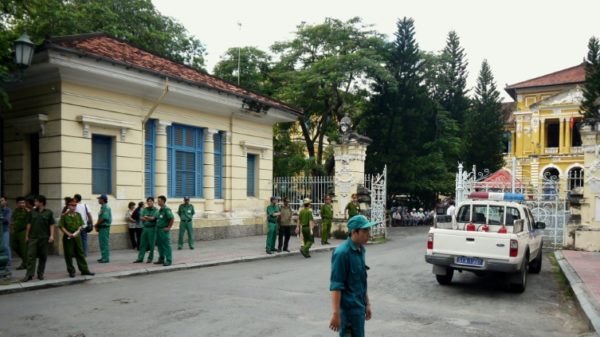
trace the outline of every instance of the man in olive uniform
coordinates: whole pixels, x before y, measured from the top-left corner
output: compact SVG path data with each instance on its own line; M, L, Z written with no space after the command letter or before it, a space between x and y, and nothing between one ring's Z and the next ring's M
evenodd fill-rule
M280 209L278 205L277 206L278 197L272 196L270 199L270 205L266 208L267 218L267 227L266 250L266 254L272 254L276 251L275 247L277 232L277 221L280 214Z
M310 258L309 250L313 243L314 243L314 239L312 231L314 226L313 214L310 206L311 200L307 198L303 202L304 207L299 213L298 220L298 224L296 230L296 234L301 232L303 240L303 245L300 249L301 254L306 258Z
M158 217L158 209L154 205L154 197L148 197L146 201L147 207L143 208L140 213L140 219L143 229L139 246L138 258L133 263L139 263L143 262L144 256L146 251L150 252L148 253L147 263L151 263L153 261L154 249L156 241L156 221Z
M170 208L166 204L167 198L162 195L158 197L158 204L159 208L157 222L157 232L156 243L158 247L159 255L158 261L154 264L163 264L164 266L168 266L172 264L172 257L171 242L170 231L174 221L174 216Z
M27 224L29 213L29 211L26 207L25 197L18 197L16 200L17 206L12 215L11 224L11 246L12 248L22 260L21 264L15 269L20 270L26 269L28 261L27 254L27 241L25 241Z
M101 254L101 258L97 260L100 263L108 263L110 260L110 228L112 221L112 215L111 210L107 204L108 203L108 199L106 195L102 194L97 198L99 203L101 206L99 214L98 219L95 226L96 231L99 233L99 243Z
M192 204L190 204L190 198L186 196L184 199L184 203L179 206L177 213L180 218L179 230L178 243L178 250L181 250L183 247L183 240L186 230L188 234L188 244L190 249L194 250L193 224L192 223L193 217L195 213L194 208Z
M46 200L45 196L41 195L36 197L34 201L35 207L29 214L27 218L27 222L25 238L28 243L27 254L28 254L27 271L26 276L22 279L22 283L32 280L36 266L36 258L39 262L37 269L37 275L39 280L43 280L49 245L54 242L54 228L55 222L52 211L45 208L46 204Z
M348 203L345 209L345 219L350 219L354 216L359 214L360 210L360 206L358 202L358 197L356 193L353 193L351 197L352 199L350 203Z
M330 236L331 227L332 223L333 215L333 209L331 203L331 198L328 194L324 199L324 203L321 207L320 212L322 221L321 222L322 229L321 230L321 244L324 245L329 244L328 240Z
M61 217L59 223L59 229L64 233L62 241L64 250L64 256L68 273L70 277L75 277L75 268L73 265L73 258L75 258L77 263L78 268L82 275L88 275L92 276L95 274L90 272L85 258L81 233L85 231L85 225L81 216L76 210L78 201L69 197L67 204L68 209Z

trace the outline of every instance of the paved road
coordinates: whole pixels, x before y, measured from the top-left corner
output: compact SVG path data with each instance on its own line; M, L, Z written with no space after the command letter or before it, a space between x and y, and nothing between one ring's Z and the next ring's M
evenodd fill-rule
M246 336L335 336L327 329L330 312L328 285L330 253L316 253L311 260L296 256L200 269L120 279L97 280L79 285L0 296L0 336L145 336L235 337ZM524 294L512 294L492 278L480 278L470 274L457 274L453 285L446 287L438 285L423 258L426 228L402 228L393 230L391 242L368 247L367 262L371 268L369 279L370 296L373 302L374 318L367 323L367 336L545 336L591 336L587 326L556 278L554 269L546 258L542 273L530 276L528 288Z

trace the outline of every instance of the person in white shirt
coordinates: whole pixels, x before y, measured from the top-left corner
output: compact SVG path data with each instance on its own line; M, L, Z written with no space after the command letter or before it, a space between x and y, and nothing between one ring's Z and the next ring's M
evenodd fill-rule
M81 203L82 198L80 194L75 194L73 199L77 200L76 212L80 214L82 218L85 226L83 227L87 226L88 220L93 222L90 211L86 204ZM84 254L84 256L87 256L88 252L87 232L84 228L80 234L82 239Z
M446 211L446 215L448 215L454 217L455 215L455 203L454 201L450 201L449 204L449 206Z

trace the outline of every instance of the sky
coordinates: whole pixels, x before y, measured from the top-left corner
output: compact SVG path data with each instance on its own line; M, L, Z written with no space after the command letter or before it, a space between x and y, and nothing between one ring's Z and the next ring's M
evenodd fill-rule
M164 15L169 16L181 23L204 44L207 50L206 65L210 73L228 48L242 46L253 46L268 51L273 42L291 40L297 27L301 22L320 24L328 17L344 20L357 16L391 40L396 29L396 21L404 16L415 19L416 39L421 49L428 51L439 51L444 48L447 35L450 30L456 31L466 52L469 72L468 87L474 87L483 59L488 59L503 101L512 101L503 88L509 85L576 65L582 62L587 52L587 44L591 36L600 37L600 0L426 0L365 1L347 0L305 0L301 1L269 0L215 0L211 1L173 0L152 0L156 8Z

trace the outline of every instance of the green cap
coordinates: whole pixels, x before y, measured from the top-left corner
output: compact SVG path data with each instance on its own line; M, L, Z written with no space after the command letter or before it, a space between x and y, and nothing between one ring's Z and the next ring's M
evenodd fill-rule
M369 221L364 215L357 215L355 216L354 216L348 221L347 226L349 230L364 229L369 228L376 225L378 223Z

